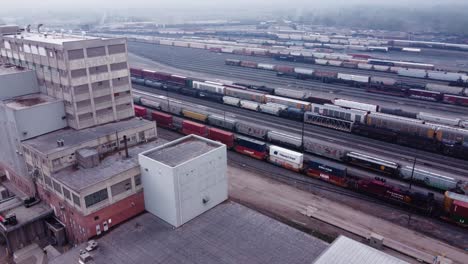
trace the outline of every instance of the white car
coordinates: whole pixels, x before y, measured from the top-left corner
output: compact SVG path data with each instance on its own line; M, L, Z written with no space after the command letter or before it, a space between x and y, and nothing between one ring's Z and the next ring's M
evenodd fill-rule
M98 245L97 241L93 240L89 240L91 241L88 241L88 246L86 247L86 251L89 252L93 251L94 250L98 247Z

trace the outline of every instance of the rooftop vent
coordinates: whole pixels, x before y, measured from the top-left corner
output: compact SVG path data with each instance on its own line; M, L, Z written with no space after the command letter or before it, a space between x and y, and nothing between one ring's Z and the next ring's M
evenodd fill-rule
M63 139L59 139L58 141L57 139L57 146L59 147L63 147L64 145L64 140Z

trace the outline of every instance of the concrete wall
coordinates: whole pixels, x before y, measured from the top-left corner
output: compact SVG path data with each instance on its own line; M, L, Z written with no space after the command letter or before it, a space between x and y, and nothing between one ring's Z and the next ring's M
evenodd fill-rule
M8 74L0 75L0 100L3 99L39 92L39 88L36 75L34 71L26 70L25 71Z

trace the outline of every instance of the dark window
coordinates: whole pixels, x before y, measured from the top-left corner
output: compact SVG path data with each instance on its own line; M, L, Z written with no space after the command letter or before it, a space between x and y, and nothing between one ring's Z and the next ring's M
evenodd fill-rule
M122 63L118 63L112 64L110 65L111 71L115 71L125 69L127 69L127 62L120 62Z
M60 193L62 193L60 184L58 184L58 183L54 181L53 184L54 190Z
M108 70L108 66L106 65L99 65L101 66L90 67L89 70L90 75L98 74L107 72Z
M99 216L95 216L94 219L95 221L99 220Z
M111 190L112 196L115 196L121 193L125 192L129 190L131 190L132 186L131 185L131 179L127 179L111 186Z
M80 204L80 200L78 196L74 194L73 195L73 201L76 205L81 206Z
M91 206L100 202L108 199L108 194L107 189L103 189L99 191L89 195L85 196L85 203L86 207L91 207Z
M71 73L71 77L74 78L82 77L87 75L86 69L79 69L75 70L72 70Z
M119 44L115 45L110 45L108 46L108 50L109 54L125 53L126 49L125 50L125 45L123 44Z
M49 186L52 186L52 182L50 177L44 175L44 179L45 183Z
M69 190L64 187L63 188L63 192L64 196L66 199L71 200L71 195Z
M141 185L141 175L137 175L136 177L135 175L135 185L137 186Z
M127 77L122 77L120 78L116 78L112 79L113 86L118 86L125 85L129 84L129 78Z
M105 48L106 47L103 46L99 47L87 48L87 57L93 57L104 56L106 55Z
M72 50L68 51L68 56L69 60L73 60L80 59L84 58L84 53L83 49L79 49L75 50Z

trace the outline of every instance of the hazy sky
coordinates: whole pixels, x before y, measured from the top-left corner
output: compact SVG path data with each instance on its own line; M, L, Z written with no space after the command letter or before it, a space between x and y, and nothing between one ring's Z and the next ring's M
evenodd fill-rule
M1 5L3 10L21 8L45 8L49 9L62 8L126 8L130 7L143 8L172 7L222 7L233 7L264 6L272 7L275 6L286 6L290 7L299 6L313 8L314 5L329 6L342 6L344 5L369 3L374 4L397 5L413 5L430 6L435 4L466 3L466 0L444 0L440 1L436 0L361 0L19 0L15 1L3 0Z

